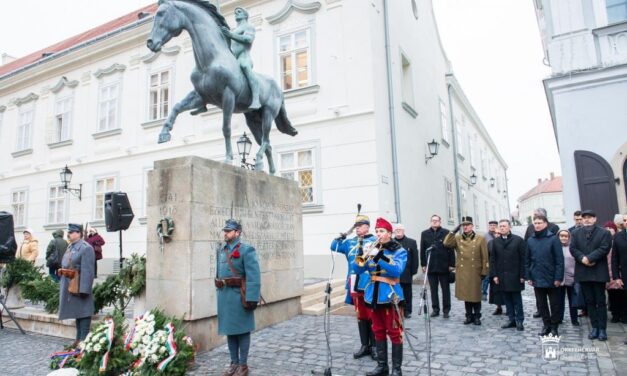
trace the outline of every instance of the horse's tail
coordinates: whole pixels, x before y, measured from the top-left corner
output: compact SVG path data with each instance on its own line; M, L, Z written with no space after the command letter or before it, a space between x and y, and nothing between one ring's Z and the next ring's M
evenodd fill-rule
M283 101L280 109L278 114L275 119L275 122L278 130L282 133L294 136L298 134L298 132L292 125L288 118L286 113L284 101Z

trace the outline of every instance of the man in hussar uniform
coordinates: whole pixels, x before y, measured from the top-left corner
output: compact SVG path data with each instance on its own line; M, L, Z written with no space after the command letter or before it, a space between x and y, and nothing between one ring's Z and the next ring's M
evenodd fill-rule
M481 283L488 273L488 254L487 245L485 239L482 235L475 233L472 217L467 216L462 218L461 224L454 228L445 238L443 242L444 246L455 249L457 259L456 263L457 267L455 289L455 294L456 298L465 302L466 318L464 324L470 324L481 325L481 300L482 296ZM462 226L462 234L456 234Z
M237 23L237 27L231 31L226 27L222 27L222 31L224 35L232 40L231 45L231 50L237 59L250 87L252 99L249 109L259 109L261 106L259 99L259 83L252 69L253 65L250 55L250 51L255 37L255 27L248 22L249 14L244 8L236 7L234 11Z
M391 223L383 218L377 218L375 230L378 241L378 245L369 251L364 261L356 260L353 264L353 269L360 274L367 270L370 274L370 282L367 286L364 297L367 306L371 308L372 326L376 341L377 365L374 370L365 374L369 376L389 376L387 342L388 336L392 344L392 376L402 376L403 344L403 322L402 313L404 302L403 290L400 284L400 278L407 264L407 252L392 236L393 231Z
M226 335L231 359L231 363L222 376L247 376L249 371L247 364L251 333L255 328L254 310L260 299L260 271L258 257L254 247L240 241L242 227L240 223L234 219L228 219L223 227L224 239L226 244L218 250L216 279L218 314L218 335ZM240 290L242 284L245 284L245 300L247 307L244 307Z
M346 294L345 303L353 305L357 316L359 333L361 345L359 351L353 354L355 359L370 355L374 358L375 354L374 345L375 347L374 335L372 331L371 324L370 309L365 305L364 298L364 292L367 285L370 281L370 276L367 271L360 273L356 273L352 266L355 257L364 255L364 249L376 240L375 236L369 233L370 225L369 217L364 215L357 215L354 225L356 236L347 239L347 234L342 234L337 238L333 240L330 247L332 251L344 254L348 263L348 272L346 284Z

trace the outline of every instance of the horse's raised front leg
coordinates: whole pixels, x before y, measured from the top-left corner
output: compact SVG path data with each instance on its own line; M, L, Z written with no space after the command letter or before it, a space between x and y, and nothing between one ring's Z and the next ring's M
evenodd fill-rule
M195 91L191 91L186 97L175 105L174 105L167 118L165 122L159 135L158 143L162 143L167 142L171 140L170 132L173 128L174 123L178 115L182 112L188 111L199 107L204 105L202 97Z
M272 149L270 145L269 136L272 124L274 117L272 112L267 106L262 109L262 135L260 147L256 155L256 161L255 170L262 171L264 166L263 162L263 158L264 152L268 158L269 168L269 174L274 175L275 171L275 167L273 162L272 153Z
M226 153L225 156L225 163L232 164L233 158L232 148L231 143L231 122L232 114L234 110L235 102L235 96L230 88L226 88L223 93L222 100L223 122L222 129L225 142Z

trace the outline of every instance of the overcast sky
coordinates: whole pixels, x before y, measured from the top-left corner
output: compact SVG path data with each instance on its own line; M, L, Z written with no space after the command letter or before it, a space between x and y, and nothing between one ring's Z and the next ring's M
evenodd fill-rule
M513 211L517 198L536 184L537 178L547 177L551 171L560 174L559 160L546 100L541 81L550 74L550 69L542 64L543 55L532 0L433 0L440 33L448 57L452 62L455 73L464 90L508 165L509 189ZM19 57L35 51L154 2L154 0L20 0L3 2L0 14L0 51Z

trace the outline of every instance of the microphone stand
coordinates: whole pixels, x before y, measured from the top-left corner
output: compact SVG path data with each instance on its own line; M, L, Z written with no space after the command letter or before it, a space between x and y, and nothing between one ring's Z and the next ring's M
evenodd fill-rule
M427 365L428 375L431 376L431 330L427 290L428 285L429 286L427 277L429 270L431 251L429 250L433 248L432 245L427 251L427 259L425 272L423 281L423 285L419 309L419 315L424 315L425 319L426 350L427 354Z

